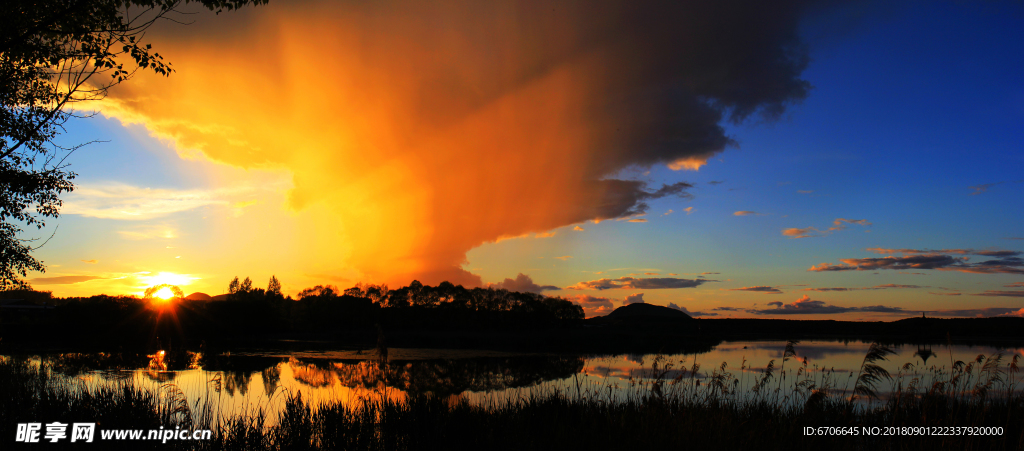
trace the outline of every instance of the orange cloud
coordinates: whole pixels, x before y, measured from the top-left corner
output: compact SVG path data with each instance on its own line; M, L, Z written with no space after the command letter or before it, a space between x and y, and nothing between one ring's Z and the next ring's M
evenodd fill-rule
M685 195L686 183L648 188L644 182L610 178L624 168L664 164L675 170L696 170L732 143L719 123L724 119L741 120L755 113L778 118L788 103L805 98L810 84L798 78L807 61L796 38L800 8L776 8L757 1L744 8L686 2L652 4L565 2L554 8L541 1L379 2L282 2L215 18L202 13L189 28L170 25L150 32L156 48L178 69L171 77L141 75L114 91L100 107L103 114L147 127L155 136L171 141L184 158L204 158L239 167L289 170L292 178L286 208L307 213L292 246L308 250L309 271L326 261L361 279L404 285L414 278L431 285L442 280L480 286L481 278L462 269L468 250L499 238L538 234L583 221L630 217L647 211L647 199Z
M808 237L821 236L813 234L818 230L812 226L807 228L790 228L782 230L782 234L791 238L804 238Z
M580 306L584 309L585 317L588 318L606 315L614 309L613 300L608 298L585 295L568 296L566 299Z
M1022 309L1012 312L1010 312L999 315L1000 316L1024 317L1024 308L1020 308Z

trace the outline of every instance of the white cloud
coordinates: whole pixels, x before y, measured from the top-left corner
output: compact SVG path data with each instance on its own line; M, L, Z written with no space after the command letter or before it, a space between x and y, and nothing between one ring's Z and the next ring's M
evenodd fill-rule
M241 186L211 189L176 189L139 187L115 182L97 184L83 184L76 187L75 191L67 195L61 213L107 219L132 220L147 220L208 206L221 206L239 209L255 204L251 197L258 190L250 186ZM282 183L272 183L261 188L260 190L276 191L285 188Z

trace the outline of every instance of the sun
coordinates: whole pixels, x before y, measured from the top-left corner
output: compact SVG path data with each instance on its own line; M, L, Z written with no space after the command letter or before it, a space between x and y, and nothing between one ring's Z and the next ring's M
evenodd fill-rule
M169 287L164 287L160 289L155 293L154 293L153 297L164 300L168 300L174 297L174 293L172 291Z
M144 296L145 298L161 303L165 303L175 299L183 298L184 296L180 288L174 285L166 284L162 284L160 285L156 285L146 289Z

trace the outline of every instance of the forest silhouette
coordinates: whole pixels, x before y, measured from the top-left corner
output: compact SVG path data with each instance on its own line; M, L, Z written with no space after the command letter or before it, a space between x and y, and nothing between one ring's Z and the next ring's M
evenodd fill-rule
M398 347L467 349L501 349L525 351L622 352L698 352L724 340L771 338L792 339L822 338L944 343L950 340L1019 340L1024 338L1024 318L911 318L887 322L742 318L736 319L692 318L682 312L651 304L633 304L621 307L607 316L586 319L581 306L563 298L497 288L467 288L444 281L435 287L415 282L393 290L385 285L359 284L344 290L332 285L317 285L300 291L296 298L281 294L281 281L272 276L266 288L254 287L250 278L236 278L229 283L227 294L211 296L196 292L184 298L179 288L173 287L174 299L100 295L89 297L54 298L50 292L24 289L0 291L4 306L0 319L0 336L5 346L32 348L161 349L184 349L203 345L215 347L327 348L345 346L360 349Z
M210 297L195 293L201 300L184 298L175 286L176 297L168 302L150 296L157 290L147 290L147 297L98 295L89 297L54 298L48 291L11 290L0 292L8 307L23 306L42 307L33 309L6 308L0 319L5 326L3 335L17 340L32 341L78 336L84 339L117 344L136 343L155 345L225 339L260 340L291 338L373 343L383 331L420 330L443 331L511 331L564 329L579 326L584 318L583 308L563 298L492 288L469 288L444 282L436 286L427 286L415 281L405 287L390 289L384 285L358 285L344 290L332 285L317 285L301 291L296 298L282 295L277 277L272 277L267 289L254 287L249 277L241 281L237 277L229 283L227 294Z

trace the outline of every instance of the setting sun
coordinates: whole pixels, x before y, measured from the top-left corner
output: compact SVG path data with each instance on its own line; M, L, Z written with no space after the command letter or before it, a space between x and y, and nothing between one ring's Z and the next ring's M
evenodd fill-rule
M154 294L154 297L159 299L166 300L170 299L175 296L169 287L163 287Z
M168 284L161 284L152 286L146 289L144 295L145 298L162 302L166 302L175 298L184 298L184 295L180 288L174 285Z

